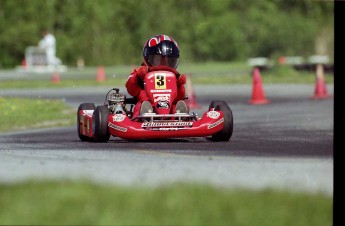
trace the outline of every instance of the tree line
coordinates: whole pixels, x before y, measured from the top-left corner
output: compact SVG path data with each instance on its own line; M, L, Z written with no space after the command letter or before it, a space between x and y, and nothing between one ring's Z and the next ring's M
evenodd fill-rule
M24 57L25 50L27 46L37 45L40 38L40 31L44 28L48 28L55 36L57 40L57 56L67 65L75 65L77 59L83 59L87 65L119 65L140 64L142 59L142 48L145 41L154 34L166 34L172 36L179 44L183 62L234 61L243 60L249 57L277 57L281 55L304 56L319 54L326 54L332 57L334 49L334 1L298 0L294 1L266 0L167 0L62 0L0 0L0 68L8 68L18 65Z

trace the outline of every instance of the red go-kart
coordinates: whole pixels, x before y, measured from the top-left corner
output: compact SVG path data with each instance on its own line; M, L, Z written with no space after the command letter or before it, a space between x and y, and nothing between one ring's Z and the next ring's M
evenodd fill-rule
M128 98L116 88L111 89L106 96L106 102L102 105L97 107L92 103L83 103L78 107L77 118L77 126L79 138L83 141L106 142L113 136L128 140L181 138L184 137L210 137L214 141L229 141L232 135L233 129L233 117L231 109L225 101L211 101L208 111L203 114L201 118L195 113L181 113L171 112L171 107L176 95L176 80L179 74L175 69L165 66L150 67L144 79L144 86L150 100L153 109L153 113L147 113L137 116L132 116L132 110L136 101L133 97Z

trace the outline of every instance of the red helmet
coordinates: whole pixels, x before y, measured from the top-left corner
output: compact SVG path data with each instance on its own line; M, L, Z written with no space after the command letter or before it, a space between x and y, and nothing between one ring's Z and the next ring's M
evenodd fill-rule
M147 40L144 46L143 51L143 56L145 64L149 67L154 66L162 66L160 65L168 66L175 69L177 68L179 59L179 49L178 45L174 39L166 35L162 34L161 35L157 35L153 36Z

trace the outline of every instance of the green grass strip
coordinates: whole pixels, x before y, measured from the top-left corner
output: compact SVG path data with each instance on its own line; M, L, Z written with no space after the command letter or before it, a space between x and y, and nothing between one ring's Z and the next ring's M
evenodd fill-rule
M4 98L0 97L0 131L4 132L9 131L22 130L30 128L41 128L61 126L71 125L76 123L76 112L73 108L68 106L67 104L60 100L35 99L23 98Z
M332 198L321 194L307 194L294 192L278 191L267 189L259 191L254 191L239 189L225 189L213 187L208 185L177 184L155 188L149 188L114 186L101 186L86 182L46 182L33 181L11 185L5 184L0 185L0 225L7 225L112 225L229 225L242 226L265 225L284 226L299 225L303 226L332 225Z
M51 74L29 74L20 78L3 80L0 83L0 89L21 88L49 88L68 87L73 88L87 86L108 86L115 87L124 86L127 78L133 69L133 67L118 66L105 68L106 74L106 80L100 82L96 80L97 68L87 68L82 71L71 69L61 74L59 83L55 83L51 81ZM191 75L191 77L193 84L251 84L253 80L250 67L244 64L234 63L206 63L204 64L189 64L179 67L179 71L182 73ZM261 71L262 78L264 84L292 84L311 84L315 83L315 73L310 71L296 71L290 66L286 66L275 66L268 70ZM325 81L330 84L334 83L334 75L325 73Z

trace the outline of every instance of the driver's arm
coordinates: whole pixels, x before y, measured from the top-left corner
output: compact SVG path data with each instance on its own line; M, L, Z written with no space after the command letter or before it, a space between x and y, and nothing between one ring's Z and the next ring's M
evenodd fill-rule
M145 74L146 76L147 71L147 67L145 66L141 66L138 68L134 69L130 76L129 76L125 85L129 94L132 96L136 97L141 93L139 92L143 89L142 85Z

